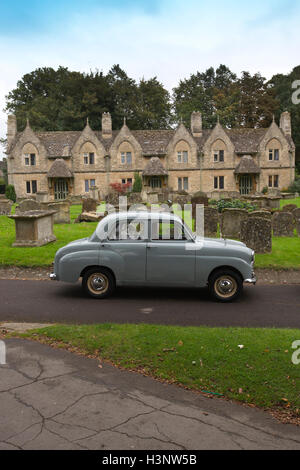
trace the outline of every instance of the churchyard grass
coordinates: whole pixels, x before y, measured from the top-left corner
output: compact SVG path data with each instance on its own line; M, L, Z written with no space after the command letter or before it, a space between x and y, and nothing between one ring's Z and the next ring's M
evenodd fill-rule
M57 241L41 247L31 248L16 248L12 247L15 237L14 221L4 216L0 216L0 265L12 265L28 267L49 266L52 264L56 251L61 247L74 240L90 236L96 228L97 223L84 223L76 224L72 223L81 212L81 205L72 205L70 209L71 224L54 225L54 233L57 238ZM294 268L300 270L300 237L292 238L273 238L273 250L271 254L256 255L256 267L261 268L288 269ZM291 200L294 203L300 204L300 198ZM288 200L283 203L289 203Z
M299 388L300 376L300 365L292 364L292 344L299 339L299 330L285 329L220 328L198 327L183 327L141 324L100 324L96 325L55 325L25 333L24 336L77 352L95 356L101 361L108 361L122 368L133 370L195 390L204 391L261 407L292 411L299 416L300 402Z
M297 198L284 200L283 198L280 202L280 206L281 208L287 205L292 204L294 204L298 206L296 207L300 207L300 197Z

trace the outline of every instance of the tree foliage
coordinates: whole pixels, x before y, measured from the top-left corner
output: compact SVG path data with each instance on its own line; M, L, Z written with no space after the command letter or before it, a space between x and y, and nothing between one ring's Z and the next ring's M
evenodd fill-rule
M15 204L16 200L16 194L14 186L10 184L11 185L7 185L5 191L6 198L14 202Z
M17 87L7 95L7 101L6 110L16 114L19 129L24 128L27 116L33 128L40 131L55 130L82 130L88 116L91 126L95 129L101 129L101 116L103 112L110 111L114 128L119 129L122 125L125 116L129 126L133 129L143 129L169 127L171 109L169 93L155 77L149 80L142 79L139 83L129 77L119 66L115 64L106 76L98 71L87 74L69 71L66 67L60 67L56 70L48 67L40 68L26 75L17 83Z
M137 171L134 175L134 181L132 189L132 191L136 193L140 193L142 190L142 179L138 172Z

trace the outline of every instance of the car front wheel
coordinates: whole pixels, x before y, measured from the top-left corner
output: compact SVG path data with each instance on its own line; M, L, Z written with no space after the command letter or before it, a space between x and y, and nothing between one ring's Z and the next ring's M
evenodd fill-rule
M115 288L115 281L113 275L107 270L103 268L94 269L94 268L87 271L84 275L82 281L82 286L84 291L91 297L100 299L109 297L114 292Z
M242 291L243 287L243 283L242 279L240 275L234 271L227 269L229 270L219 270L214 273L210 276L208 285L211 296L216 300L222 302L230 302L234 300L239 297Z

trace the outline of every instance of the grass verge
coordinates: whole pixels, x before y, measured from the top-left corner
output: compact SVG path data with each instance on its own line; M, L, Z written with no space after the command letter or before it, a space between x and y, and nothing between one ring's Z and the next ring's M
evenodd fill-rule
M119 367L136 371L170 383L178 384L190 389L222 396L259 407L292 413L295 417L300 418L300 365L292 364L293 342L300 339L300 331L289 329L264 329L187 327L165 326L141 324L137 325L127 324L101 324L95 325L55 325L37 330L32 330L21 335L53 345L94 356L104 361L108 361Z

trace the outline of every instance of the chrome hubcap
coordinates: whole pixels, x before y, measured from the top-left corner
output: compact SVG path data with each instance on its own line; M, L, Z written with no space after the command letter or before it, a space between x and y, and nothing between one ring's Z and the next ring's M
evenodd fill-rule
M89 289L95 293L102 293L106 291L108 287L108 280L106 276L100 273L96 273L92 275L91 275L88 281Z
M215 281L215 289L218 295L225 298L234 295L237 289L237 284L235 280L229 276L223 276Z

